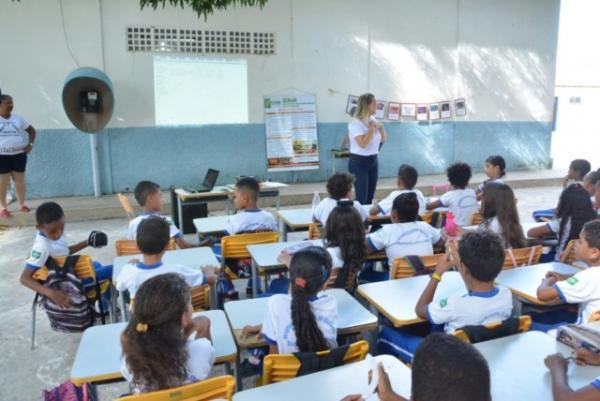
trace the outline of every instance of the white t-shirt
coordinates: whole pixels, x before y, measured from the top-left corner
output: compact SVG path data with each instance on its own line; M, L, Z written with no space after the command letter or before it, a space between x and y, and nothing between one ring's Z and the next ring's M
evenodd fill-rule
M433 254L433 244L436 244L441 238L440 230L422 221L417 222L399 223L385 225L377 231L368 235L368 242L374 251L380 251L385 249L389 263L392 264L394 259L410 255L425 256Z
M228 234L232 235L243 232L272 231L278 231L278 226L276 221L272 214L260 209L244 209L229 218L227 223L226 230Z
M482 192L486 184L491 183L504 183L504 176L494 179L490 179L486 180L479 185L478 188L478 192Z
M424 196L420 190L416 189L409 190L405 189L406 190L396 190L392 192L385 198L380 201L377 206L378 206L379 212L383 215L390 215L395 198L402 194L407 193L415 193L419 204L418 214L423 215L426 211L426 200Z
M329 215L336 206L337 208L337 200L327 197L320 202L315 209L313 213L313 218L320 222L324 228ZM353 206L359 213L363 222L367 219L368 215L367 210L357 201L353 201Z
M555 260L559 261L565 249L571 229L571 218L568 218L563 230L563 233L559 233L561 220L560 218L555 218L547 223L547 227L559 238L559 244L556 250Z
M481 325L490 323L503 321L511 317L513 305L511 291L504 287L495 287L491 292L478 292L470 291L468 294L446 298L430 303L427 307L427 320L432 323L437 324L445 324L444 331L450 334L456 330L469 325Z
M52 240L47 237L41 232L37 232L30 255L26 262L26 267L31 269L36 270L45 266L48 257L60 257L69 256L69 248L64 234L57 240Z
M0 155L13 155L23 153L24 149L28 144L28 135L25 130L30 126L23 118L13 113L6 119L0 116Z
M342 258L341 251L339 247L327 247L329 248L325 248L330 255L332 260L332 269L335 269L342 268L344 264L344 262Z
M262 332L263 336L268 343L272 345L277 345L279 354L287 354L299 351L296 337L291 315L291 296L286 294L277 294L269 297L268 307L262 328ZM331 349L337 348L337 340L338 309L336 298L324 292L320 292L316 298L310 301L310 307L317 321L317 324L323 334Z
M158 275L170 273L178 273L186 282L191 287L198 286L205 283L202 270L181 265L165 265L161 262L151 265L146 265L140 262L136 264L129 263L124 265L116 280L116 290L121 291L128 290L132 299L134 298L137 291L142 284L147 280Z
M215 361L215 350L209 340L205 338L188 340L186 344L188 355L188 359L186 364L187 378L182 385L193 383L207 378ZM125 380L131 383L133 380L133 375L129 370L124 357L121 364L121 371ZM136 387L133 391L136 393L152 391L155 389L141 389Z
M582 324L588 322L593 313L600 310L600 267L596 266L578 272L567 280L559 281L553 286L559 293L560 299L567 303L579 303L579 315L577 324Z
M475 192L472 189L466 188L464 189L454 189L442 195L439 200L443 206L448 208L454 215L456 224L460 226L465 226L470 224L470 220L472 215L479 210L479 206Z
M363 156L369 156L379 154L379 147L382 139L380 130L378 128L366 148L360 147L356 141L356 137L367 133L369 129L361 120L354 118L348 125L350 149L350 153ZM377 121L372 115L368 120L376 122Z
M178 238L182 236L180 231L169 216L160 215L160 213L156 212L146 212L136 217L130 221L127 234L127 239L132 240L136 240L137 234L137 229L141 221L151 216L157 216L161 217L165 219L169 225L171 238Z

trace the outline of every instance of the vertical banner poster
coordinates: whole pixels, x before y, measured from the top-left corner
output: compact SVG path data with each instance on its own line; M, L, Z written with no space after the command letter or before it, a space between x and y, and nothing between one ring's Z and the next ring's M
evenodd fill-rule
M274 95L264 97L265 121L267 151L268 171L282 171L319 169L316 109L316 99L314 95Z

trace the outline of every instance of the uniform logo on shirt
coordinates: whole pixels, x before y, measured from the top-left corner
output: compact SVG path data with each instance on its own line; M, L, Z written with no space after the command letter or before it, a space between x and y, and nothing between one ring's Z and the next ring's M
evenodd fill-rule
M568 284L570 284L572 286L578 283L578 279L575 277L570 277L570 278L566 280Z
M446 307L448 303L448 299L446 298L443 299L439 301L441 302L439 304L441 308L442 308Z
M39 259L41 257L41 253L38 251L34 250L33 249L31 254L32 258Z

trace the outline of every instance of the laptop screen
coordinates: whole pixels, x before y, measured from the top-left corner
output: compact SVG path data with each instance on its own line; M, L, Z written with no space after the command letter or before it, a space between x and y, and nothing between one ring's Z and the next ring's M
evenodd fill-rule
M209 168L206 174L203 184L203 186L212 189L215 185L219 174L218 170L211 169Z

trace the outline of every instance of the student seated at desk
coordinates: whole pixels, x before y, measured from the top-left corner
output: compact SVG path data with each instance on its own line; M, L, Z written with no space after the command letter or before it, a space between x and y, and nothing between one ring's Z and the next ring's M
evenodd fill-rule
M575 159L570 164L568 172L562 181L563 190L564 189L573 184L583 185L584 177L588 174L591 169L591 164L586 159ZM532 215L534 220L537 222L542 222L554 219L556 210L554 209L545 209L543 210L535 210Z
M471 216L480 209L475 191L467 187L470 179L472 175L470 165L458 161L447 168L447 177L453 189L441 196L439 200L436 200L427 204L427 210L432 210L441 207L446 207L454 214L456 224L460 226L465 226L470 224Z
M572 184L563 190L560 196L556 212L556 218L544 225L531 228L528 232L528 237L533 238L543 238L555 234L558 238L558 244L556 248L555 260L559 261L569 241L577 238L584 224L598 217L592 206L589 195L580 184Z
M142 220L138 226L136 240L143 257L142 261L133 260L124 266L116 279L116 287L118 291L129 291L131 298L135 298L138 288L147 280L155 276L168 273L177 273L185 280L190 287L215 283L214 269L208 267L197 269L181 265L166 265L162 264L162 258L167 248L170 237L170 230L169 223L160 216L151 216Z
M483 198L483 194L484 188L487 184L494 183L504 183L504 178L506 174L505 170L506 168L506 163L503 157L499 155L493 155L488 157L485 161L485 167L484 171L488 179L483 182L478 186L476 191L477 199L480 200Z
M497 234L484 231L465 234L458 243L458 252L456 248L456 242L450 241L447 246L448 252L446 257L440 259L430 280L416 304L415 312L418 317L426 320L433 325L444 325L445 332L449 334L467 325L481 325L494 322L501 322L511 317L513 305L512 295L509 289L495 286L494 281L502 269L505 255L502 240ZM387 353L392 353L404 361L409 361L417 346L422 341L423 327L408 327L399 330L389 327L384 328L380 334L379 344L385 347ZM443 274L453 267L457 268L468 290L467 295L458 295L432 302L438 285L443 279Z
M426 199L420 190L413 188L416 186L418 178L418 171L412 166L407 164L403 164L398 168L397 183L397 190L392 191L388 196L380 201L374 200L371 208L368 213L372 216L383 215L390 215L393 206L393 202L398 195L411 192L416 194L419 204L419 209L418 214L423 215L426 210Z
M207 378L215 361L215 353L210 334L210 320L203 316L192 318L193 311L188 286L179 275L170 273L157 276L149 279L140 286L130 321L121 336L121 343L123 351L123 358L121 370L125 379L133 386L135 393L141 393L162 390L180 386Z
M491 231L501 236L504 241L505 248L522 248L527 246L527 242L524 235L520 222L513 191L508 185L495 181L485 185L482 194L482 213L484 221L480 226L480 229Z
M313 211L313 221L318 222L325 227L330 213L337 205L339 201L347 200L351 201L358 212L363 222L367 219L368 215L365 208L361 206L359 202L354 200L354 185L355 177L349 174L343 172L339 172L332 175L328 180L326 186L329 196L321 201Z
M594 312L600 309L600 220L593 220L585 224L575 244L575 252L578 259L583 261L591 267L570 276L550 271L537 290L537 298L542 301L560 300L567 303L579 303L579 308L577 324L587 323ZM538 327L546 331L557 325Z
M411 401L491 401L491 383L489 366L483 356L475 347L453 336L441 333L437 333L429 336L420 344L416 351L411 368ZM378 364L379 380L376 393L381 401L409 401L394 392L388 375L381 364ZM342 401L363 401L362 396L358 394L345 397Z
M186 241L180 231L169 216L164 216L160 215L163 203L162 195L159 184L149 181L140 181L136 186L134 192L135 199L143 210L142 214L130 221L127 234L127 239L132 240L136 240L138 225L145 219L152 216L160 216L168 223L170 230L170 238L173 238L175 242L180 249L184 249L192 247L199 246L199 244L191 244Z
M583 188L587 191L591 198L592 203L595 204L595 199L596 185L600 180L600 169L598 170L591 171L584 176L583 183Z
M329 254L324 248L315 246L303 249L293 255L291 261L289 270L290 278L290 295L276 294L269 298L267 313L262 325L244 327L241 337L246 338L252 335L262 335L269 344L269 352L275 354L279 353L286 354L297 352L315 352L337 348L338 308L336 298L323 291L330 275L332 262Z
M544 362L550 371L553 397L554 401L600 401L600 376L589 385L577 390L572 390L568 383L568 361L561 353L556 353L545 358ZM585 365L600 366L600 355L592 352L586 349L576 349L573 354L573 359L577 365Z

